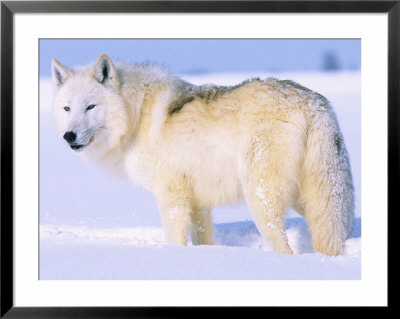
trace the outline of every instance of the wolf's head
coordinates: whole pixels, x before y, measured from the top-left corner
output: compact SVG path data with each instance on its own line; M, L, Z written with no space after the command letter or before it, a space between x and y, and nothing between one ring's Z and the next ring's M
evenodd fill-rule
M92 66L71 70L53 58L52 65L52 76L55 89L54 111L57 127L63 138L74 151L96 152L109 150L116 146L126 131L127 123L127 111L123 99L119 93L121 83L116 69L107 55L102 54Z

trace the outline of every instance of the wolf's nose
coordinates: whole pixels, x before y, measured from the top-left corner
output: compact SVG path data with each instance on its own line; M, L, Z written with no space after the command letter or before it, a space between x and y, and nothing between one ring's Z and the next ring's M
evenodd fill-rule
M71 143L75 141L76 139L76 134L73 132L71 131L69 131L65 133L63 137L68 143Z

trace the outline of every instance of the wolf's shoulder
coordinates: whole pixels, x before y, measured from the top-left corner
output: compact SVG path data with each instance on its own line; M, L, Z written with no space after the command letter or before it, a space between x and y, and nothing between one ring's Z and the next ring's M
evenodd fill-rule
M236 85L228 86L219 85L211 84L205 84L197 86L182 80L176 79L174 82L175 98L170 104L168 108L168 112L170 115L181 110L186 104L192 101L196 100L200 101L205 104L208 104L217 100L222 97L239 89L248 85L252 85L264 82L258 78L252 78L244 81Z

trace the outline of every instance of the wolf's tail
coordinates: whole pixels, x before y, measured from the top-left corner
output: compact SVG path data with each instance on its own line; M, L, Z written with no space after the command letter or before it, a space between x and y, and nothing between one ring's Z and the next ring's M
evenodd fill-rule
M308 222L313 242L314 250L329 255L337 255L342 253L343 245L352 229L354 214L354 192L349 158L336 117L328 102L324 98L320 103L321 110L317 111L308 127L305 158L302 170L302 182L300 196L304 211L304 215Z

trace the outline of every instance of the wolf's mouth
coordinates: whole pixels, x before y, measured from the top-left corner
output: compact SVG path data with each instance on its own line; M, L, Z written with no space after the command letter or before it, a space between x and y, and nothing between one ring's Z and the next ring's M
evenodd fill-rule
M76 144L70 144L71 149L76 150L78 150L83 149L83 148L88 146L94 139L94 137L92 136L89 141L86 145Z
M71 149L76 150L80 149L85 146L83 145L70 145Z

